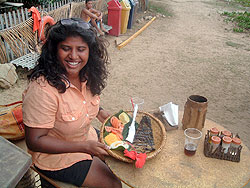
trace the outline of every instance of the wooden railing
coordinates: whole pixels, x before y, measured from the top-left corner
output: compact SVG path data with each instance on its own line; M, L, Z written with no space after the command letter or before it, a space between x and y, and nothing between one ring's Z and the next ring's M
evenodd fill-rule
M17 58L32 52L32 51L36 50L35 48L37 44L37 37L35 32L34 34L32 30L33 26L33 21L31 17L31 13L29 12L27 8L21 9L14 11L8 12L0 15L0 63L7 63ZM49 15L54 18L55 22L63 18L76 17L80 17L81 10L83 9L85 1L81 0L74 1L72 0L65 0L51 4L46 7L44 6L36 7L41 14L41 16L45 15ZM27 34L24 34L18 31L23 31L24 29Z
M31 17L31 13L30 12L29 13L27 8L23 8L23 7L15 11L11 11L3 14L0 14L0 31L14 26L25 21L26 20L30 17ZM39 11L43 11L48 12L58 9L58 8L70 3L73 2L73 1L74 0L61 0L63 1L52 3L54 4L48 4L46 7L45 5L43 6L36 7ZM79 1L74 1L75 2L81 2Z

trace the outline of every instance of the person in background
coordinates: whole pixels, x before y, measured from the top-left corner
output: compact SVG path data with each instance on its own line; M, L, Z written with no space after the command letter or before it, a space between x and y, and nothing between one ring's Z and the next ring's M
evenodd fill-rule
M89 25L81 19L72 18L60 20L48 30L46 37L46 41L42 48L42 52L37 65L28 77L29 83L23 94L23 121L25 125L25 137L27 146L35 167L39 171L50 178L79 186L96 187L106 187L111 188L121 187L121 183L103 161L104 156L108 155L106 145L99 142L96 131L91 124L92 120L97 117L102 123L109 116L108 112L99 107L100 101L100 94L106 85L108 57L105 41L97 37L95 32Z
M103 35L108 32L104 27L102 21L102 13L99 11L93 8L93 1L91 0L87 0L85 1L85 5L86 7L82 10L81 15L81 17L84 21L89 23L98 31L100 35Z

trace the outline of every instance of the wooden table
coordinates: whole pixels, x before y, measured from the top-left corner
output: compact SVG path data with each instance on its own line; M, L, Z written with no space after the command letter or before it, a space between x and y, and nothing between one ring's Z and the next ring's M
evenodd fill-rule
M203 130L203 136L199 144L196 154L190 157L184 154L184 132L181 126L179 129L167 132L167 140L164 148L155 158L148 160L142 169L136 169L134 164L125 163L111 157L106 158L106 162L112 171L126 184L131 187L142 188L149 188L156 187L154 188L177 187L214 187L218 188L231 187L241 187L247 184L250 178L250 150L242 143L241 159L239 163L211 158L205 157L203 153L204 142L205 134L209 128L216 127L220 130L225 130L225 128L210 120L206 120Z

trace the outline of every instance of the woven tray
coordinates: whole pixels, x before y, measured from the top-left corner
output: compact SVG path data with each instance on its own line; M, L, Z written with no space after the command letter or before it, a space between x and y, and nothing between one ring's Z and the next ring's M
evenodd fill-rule
M212 152L212 146L209 142L210 132L210 130L208 130L206 136L205 135L204 146L204 155L207 157L220 159L222 160L226 160L234 162L239 162L240 160L240 155L242 148L241 144L238 148L229 147L227 153L224 153L223 150L222 146L220 145L216 148L214 152ZM237 137L239 138L238 134L237 133L235 137ZM220 136L219 134L218 136Z
M136 118L136 122L140 122L143 116L146 115L149 117L150 117L152 126L154 140L155 146L155 150L151 152L147 153L147 157L146 160L153 158L161 151L164 146L166 138L166 133L165 128L161 122L156 118L152 115L148 113L138 111ZM125 157L122 151L112 150L108 150L108 153L113 157L124 162L131 163L135 162L131 159L127 157ZM104 136L104 128L106 123L109 119L108 117L102 125L100 132L100 141L105 144L103 134ZM133 112L131 111L126 111L131 117L133 116Z

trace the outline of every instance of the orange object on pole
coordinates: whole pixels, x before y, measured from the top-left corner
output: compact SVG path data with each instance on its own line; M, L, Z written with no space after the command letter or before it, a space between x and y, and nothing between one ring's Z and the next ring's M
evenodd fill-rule
M28 12L32 12L33 24L33 32L37 31L39 28L39 26L41 21L41 17L39 12L33 5L28 11Z
M38 31L39 41L41 41L45 42L45 35L44 33L45 29L45 25L47 24L51 25L50 26L55 24L55 22L53 18L49 16L44 16L41 21L40 24Z
M134 34L126 40L117 46L118 49L120 49L128 44L131 40L135 38L143 31L157 18L155 17L152 18L152 19L139 30Z

